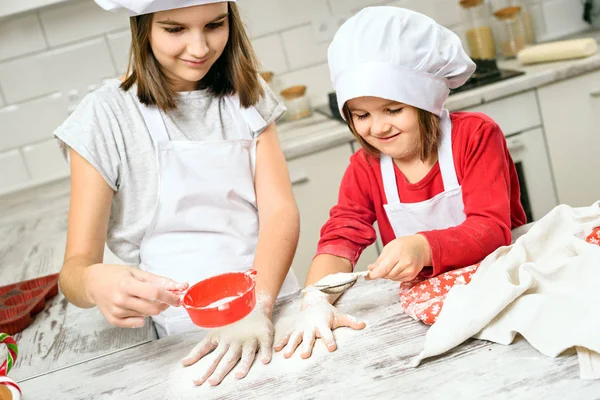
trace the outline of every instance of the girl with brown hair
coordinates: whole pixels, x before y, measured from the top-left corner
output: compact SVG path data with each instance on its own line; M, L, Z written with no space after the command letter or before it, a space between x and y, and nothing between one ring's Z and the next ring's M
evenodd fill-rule
M159 338L196 329L173 291L186 289L189 285L220 273L256 268L257 305L250 315L235 324L210 331L182 362L191 365L214 350L217 358L195 382L217 384L239 363L235 376L245 377L258 350L263 363L270 362L273 334L271 315L276 297L296 293L298 286L290 267L298 240L299 220L284 157L277 138L275 122L285 109L258 74L257 60L243 26L235 1L209 0L95 0L102 8L109 10L125 9L129 13L132 36L130 66L124 79L114 79L86 97L70 117L54 132L71 166L72 188L65 259L60 276L60 287L68 300L79 307L98 307L110 324L131 328L144 326L145 316L151 316ZM129 266L103 264L104 243Z
M353 155L340 186L339 199L322 229L319 244L307 278L308 286L329 275L352 271L363 250L376 240L373 224L377 222L384 247L379 257L369 265L367 279L385 279L402 282L431 277L479 262L499 247L511 243L511 230L527 222L520 200L519 180L501 128L485 114L461 112L450 113L443 107L450 90L463 85L475 70L475 65L465 52L459 37L427 16L400 7L367 7L341 25L328 50L329 68L340 111L352 132L363 148ZM302 357L310 357L316 336L322 338L331 352L337 347L331 330L343 326L361 330L365 324L339 311L333 304L339 296L313 291L305 294L301 312L296 325L275 348L289 358L302 342Z

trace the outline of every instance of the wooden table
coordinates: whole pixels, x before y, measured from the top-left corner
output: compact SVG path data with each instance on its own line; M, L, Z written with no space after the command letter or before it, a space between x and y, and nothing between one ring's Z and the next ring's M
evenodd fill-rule
M9 374L14 379L18 381L42 374L116 351L151 341L155 338L154 330L148 322L144 328L127 330L113 327L107 323L97 309L79 309L68 302L60 293L48 302L44 310L36 316L32 324L22 332L14 335L19 347L19 356L16 364ZM58 272L62 265L65 247L69 188L67 183L56 183L10 197L2 198L0 202L0 286ZM106 250L106 258L110 261L116 258Z
M239 380L229 375L218 387L194 387L192 381L210 358L186 369L178 361L204 336L203 332L190 333L157 340L21 382L25 400L64 399L160 399L164 400L187 399L257 399L369 398L462 399L497 398L520 399L600 399L600 381L580 381L576 354L571 352L555 359L543 356L522 339L509 347L482 341L470 340L446 355L426 361L416 370L406 365L421 350L427 327L403 314L400 308L397 284L388 281L359 283L342 297L339 304L341 309L365 320L368 326L360 332L346 328L335 330L339 350L329 354L319 340L312 358L302 361L297 354L291 359L285 360L281 353L276 353L269 365L255 364L246 378ZM276 327L286 326L288 317L297 313L299 301L295 299L276 306Z
M335 330L339 350L329 354L319 340L311 359L301 360L297 354L288 361L277 352L269 365L255 364L246 378L240 381L229 375L217 388L193 386L192 379L198 377L200 368L210 361L210 356L193 367L183 368L178 361L205 335L202 331L155 340L151 327L136 330L118 329L107 324L97 310L81 310L71 305L59 294L35 320L32 326L15 336L20 346L20 358L10 375L19 381L26 400L62 399L255 399L370 398L469 399L473 398L546 399L600 399L600 381L579 381L578 361L573 351L556 359L543 356L521 339L511 346L503 346L481 341L470 340L446 355L429 360L414 370L406 365L422 348L426 326L409 318L400 311L397 283L383 282L359 282L338 302L341 309L365 320L368 326L362 331L353 331L347 328ZM0 200L0 283L5 284L59 271L64 251L68 197L68 186L40 187L44 195ZM287 318L297 313L300 302L296 299L277 305L275 319L278 336L283 333Z

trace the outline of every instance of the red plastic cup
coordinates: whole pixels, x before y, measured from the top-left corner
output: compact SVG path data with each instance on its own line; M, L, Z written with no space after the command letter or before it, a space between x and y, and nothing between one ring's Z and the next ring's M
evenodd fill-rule
M256 304L254 275L258 272L252 268L244 272L231 272L217 275L197 283L184 292L182 305L186 310L195 325L205 328L213 328L225 326L238 321L247 316L254 308Z

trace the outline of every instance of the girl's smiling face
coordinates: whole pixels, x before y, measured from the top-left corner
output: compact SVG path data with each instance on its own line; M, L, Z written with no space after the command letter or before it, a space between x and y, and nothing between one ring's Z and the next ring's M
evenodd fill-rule
M175 91L191 91L195 89L197 82L201 80L224 51L228 41L229 35L228 2L218 2L209 4L158 12L153 15L152 27L150 34L150 45L153 53Z
M362 137L365 141L380 152L398 160L408 161L419 156L420 131L418 109L398 102L376 97L359 97L349 100L346 104L351 114L352 120L356 133Z

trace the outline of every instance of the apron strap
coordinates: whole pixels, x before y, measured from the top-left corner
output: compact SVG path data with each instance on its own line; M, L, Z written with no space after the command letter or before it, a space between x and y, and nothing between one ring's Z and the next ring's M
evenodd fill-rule
M225 96L225 100L228 104L235 122L238 128L238 130L242 138L246 137L249 129L252 140L267 126L265 121L255 108L253 106L246 108L242 107L240 103L238 95Z
M460 186L457 177L454 163L452 145L452 124L448 110L444 109L440 118L440 122L442 134L441 142L438 151L438 160L443 181L444 191L449 191L457 188Z
M140 103L141 107L141 113L145 122L149 132L154 142L158 144L164 143L168 143L170 140L169 136L167 132L165 123L162 116L162 113L157 106L150 107Z
M395 174L393 162L392 158L389 156L381 153L380 158L380 165L385 193L387 201L387 204L400 203L397 184Z

